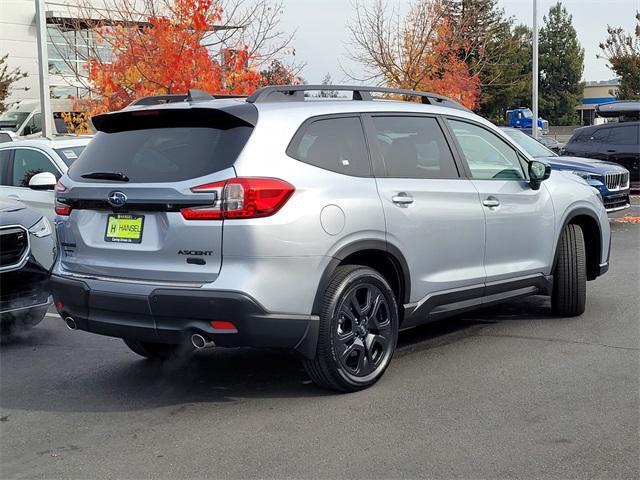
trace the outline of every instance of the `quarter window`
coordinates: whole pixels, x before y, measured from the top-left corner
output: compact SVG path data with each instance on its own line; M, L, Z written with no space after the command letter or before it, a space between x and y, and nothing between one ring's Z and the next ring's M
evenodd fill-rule
M58 180L61 175L49 158L42 153L31 149L16 149L14 155L12 181L11 185L18 187L28 187L30 179L36 174L44 172L48 172L53 173Z
M416 178L429 179L458 178L459 175L451 152L440 126L435 118L412 116L405 117L397 116L376 116L372 118L375 129L376 139L385 163L387 176L395 178Z
M346 175L359 176L369 176L371 172L367 148L361 123L359 117L345 117L343 118L329 118L314 121L308 125L301 135L296 137L288 150L289 155L303 162L328 170Z
M525 178L521 164L517 153L510 145L493 133L481 127L465 122L454 120L448 120L450 125L467 161L473 178L482 180L491 179L506 179L521 180Z

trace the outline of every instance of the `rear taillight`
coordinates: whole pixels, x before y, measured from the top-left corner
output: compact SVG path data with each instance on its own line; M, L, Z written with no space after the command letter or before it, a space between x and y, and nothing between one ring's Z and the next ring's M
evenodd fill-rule
M63 192L67 191L67 188L59 179L55 186L55 191L58 192Z
M55 202L55 214L63 216L68 216L72 209L70 206L60 202L56 197ZM59 180L55 186L55 192L58 193L66 192L68 190L66 186Z
M212 205L204 207L186 208L181 210L183 217L188 220L209 220L259 218L275 214L288 200L296 189L292 185L280 179L265 178L242 177L198 186L191 189L194 193L214 193L214 201Z
M55 212L57 215L66 216L70 215L72 208L68 205L61 202L57 200L55 200Z

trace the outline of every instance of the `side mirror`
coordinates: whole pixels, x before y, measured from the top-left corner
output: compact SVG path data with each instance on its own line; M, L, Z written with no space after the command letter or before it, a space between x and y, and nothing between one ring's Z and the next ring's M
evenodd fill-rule
M537 190L540 188L541 182L549 178L551 174L551 166L543 162L534 160L530 162L528 169L530 181L530 185L533 190Z
M49 172L43 172L33 175L30 179L28 185L30 189L37 190L53 190L57 182L56 178L54 174Z
M29 125L25 125L24 129L23 127L22 135L24 135L24 136L32 134L32 127Z

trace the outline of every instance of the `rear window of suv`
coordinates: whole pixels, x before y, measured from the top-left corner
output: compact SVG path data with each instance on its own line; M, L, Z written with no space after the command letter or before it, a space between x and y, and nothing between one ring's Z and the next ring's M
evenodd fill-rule
M87 181L82 175L98 172L117 172L126 175L132 183L176 182L203 176L231 167L251 135L253 126L236 117L214 112L210 115L185 111L164 111L157 115L153 111L125 112L119 120L118 114L103 121L93 121L107 131L99 131L69 170L70 177L76 180Z

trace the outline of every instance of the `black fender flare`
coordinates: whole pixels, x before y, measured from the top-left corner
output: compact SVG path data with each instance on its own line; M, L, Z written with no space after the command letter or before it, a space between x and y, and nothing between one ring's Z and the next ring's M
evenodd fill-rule
M593 219L597 226L599 234L600 249L598 253L598 264L600 264L602 252L602 230L599 219L590 209L583 207L579 207L570 211L570 213L566 216L560 229L559 230L557 235L551 272L551 276L555 270L558 258L561 237L564 230L572 221L574 219L579 216L588 216ZM610 254L610 247L609 252Z
M341 248L333 255L331 260L325 269L321 277L314 300L312 310L313 315L319 314L321 300L324 293L335 270L344 259L357 252L368 250L377 250L383 253L390 255L400 273L402 285L401 286L403 293L402 304L409 303L411 285L410 274L408 264L402 252L394 245L382 240L359 240L348 244Z

